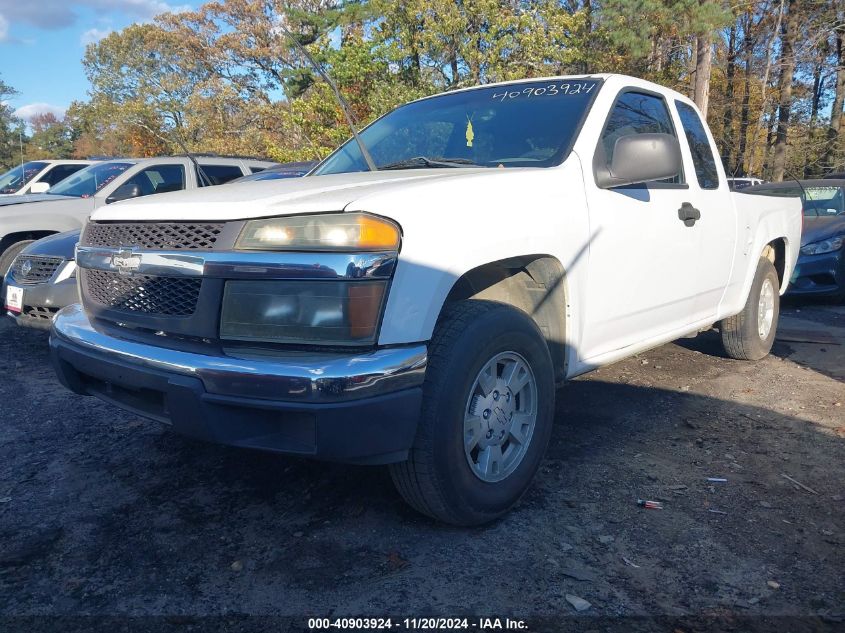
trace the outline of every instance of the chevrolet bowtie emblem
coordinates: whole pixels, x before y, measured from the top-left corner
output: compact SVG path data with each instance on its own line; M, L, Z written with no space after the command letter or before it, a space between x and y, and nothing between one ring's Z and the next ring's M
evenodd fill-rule
M113 254L111 264L112 268L116 269L120 275L128 275L140 268L141 258L139 254L134 254L132 250L128 248L122 248Z

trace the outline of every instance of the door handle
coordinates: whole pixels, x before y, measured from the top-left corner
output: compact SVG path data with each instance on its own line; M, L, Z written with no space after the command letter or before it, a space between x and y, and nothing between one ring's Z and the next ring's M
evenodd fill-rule
M685 226L692 227L695 223L695 222L701 218L701 214L699 210L692 206L692 204L688 202L683 202L682 205L678 211L678 216L680 220L684 222Z

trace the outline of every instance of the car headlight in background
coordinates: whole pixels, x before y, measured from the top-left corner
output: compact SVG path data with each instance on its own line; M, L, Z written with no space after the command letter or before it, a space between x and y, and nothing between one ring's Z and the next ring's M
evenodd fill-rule
M398 250L400 239L400 228L390 220L363 213L338 213L270 218L248 221L237 240L236 248L254 250L345 251L383 251Z
M843 241L845 241L845 236L840 236L808 244L801 248L801 253L805 255L812 255L828 253L838 250L843 247Z
M356 281L334 280L329 281L231 280L226 282L220 324L220 338L227 340L258 341L297 344L346 345L368 345L374 343L386 291L387 281Z
M54 283L59 283L68 279L76 277L76 268L77 268L75 260L70 260L65 262L55 279Z

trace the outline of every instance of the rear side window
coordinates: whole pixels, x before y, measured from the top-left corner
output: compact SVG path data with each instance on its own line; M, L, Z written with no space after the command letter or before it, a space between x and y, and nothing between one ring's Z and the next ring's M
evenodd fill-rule
M698 182L702 189L717 189L719 185L718 174L714 155L702 121L694 109L689 105L679 101L675 101L686 139L689 145Z
M209 165L201 164L202 172L211 180L212 185L220 185L231 181L244 175L240 167L236 165L218 165L220 164ZM202 185L208 185L204 179L197 173L197 181Z
M616 142L620 137L637 134L660 133L676 136L668 108L663 98L652 94L629 91L621 94L616 101L606 123L601 139L602 146L608 165L612 160ZM657 182L677 184L683 182L681 175L673 178Z
M140 187L142 196L182 190L185 188L185 171L183 166L178 164L166 164L164 165L155 165L144 169L128 180L125 184L136 184Z
M44 176L40 178L40 182L47 182L51 187L61 181L87 166L84 164L65 164L63 165L56 165Z

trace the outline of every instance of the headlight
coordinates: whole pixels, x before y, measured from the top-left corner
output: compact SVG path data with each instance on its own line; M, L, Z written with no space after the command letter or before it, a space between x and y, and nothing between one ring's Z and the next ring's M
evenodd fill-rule
M809 244L801 248L801 253L805 255L811 255L828 253L838 250L842 247L845 236L837 237Z
M339 213L259 219L247 222L236 243L236 248L253 250L358 251L386 251L398 249L400 240L400 228L391 221L364 213Z
M226 282L221 316L220 339L301 344L342 345L368 345L374 343L387 283L386 281L274 281L231 280Z

